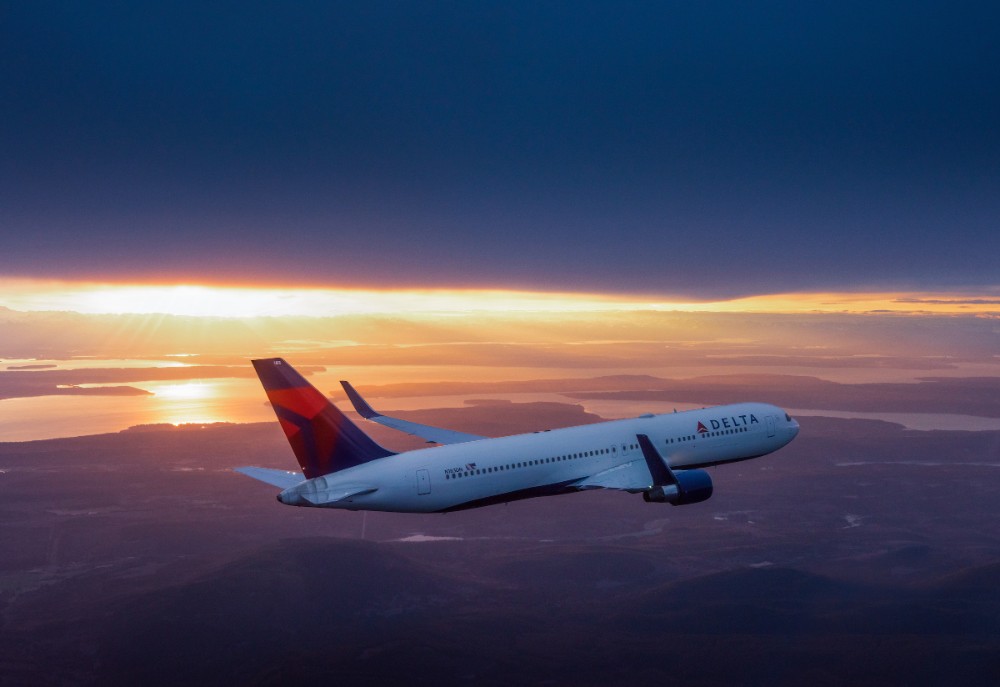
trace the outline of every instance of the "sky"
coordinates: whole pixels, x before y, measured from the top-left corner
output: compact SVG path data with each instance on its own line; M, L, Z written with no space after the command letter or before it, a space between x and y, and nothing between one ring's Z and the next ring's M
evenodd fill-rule
M280 285L374 289L492 289L598 294L636 294L704 300L796 292L907 291L996 297L1000 230L1000 12L993 3L933 2L450 3L242 2L213 3L41 2L2 4L0 30L0 278L113 283Z
M738 374L751 398L757 374L813 377L835 383L917 383L929 376L995 379L1000 361L1000 230L1000 11L988 3L882 2L467 3L457 2L7 2L0 4L0 442L116 430L138 424L254 421L270 417L247 360L278 355L304 367L324 392L336 394L343 377L365 388L396 384L483 383L638 375L671 378ZM967 412L942 400L933 428L948 428ZM631 400L600 412L632 413Z

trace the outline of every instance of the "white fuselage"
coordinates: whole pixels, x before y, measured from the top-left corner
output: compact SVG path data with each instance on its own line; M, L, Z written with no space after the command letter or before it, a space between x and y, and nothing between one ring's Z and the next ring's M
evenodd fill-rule
M454 444L400 453L307 481L283 491L278 500L290 505L307 505L348 509L405 512L440 512L604 486L593 478L611 471L625 481L619 488L637 492L651 485L650 473L637 442L637 434L647 435L671 469L681 470L743 460L768 454L788 444L798 433L798 424L777 406L759 403L743 403L689 411L604 422L596 424ZM356 490L367 492L324 504L324 495Z

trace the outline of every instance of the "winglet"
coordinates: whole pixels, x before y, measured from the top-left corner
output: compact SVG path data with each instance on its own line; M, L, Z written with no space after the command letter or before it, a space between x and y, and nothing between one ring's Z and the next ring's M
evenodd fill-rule
M459 432L413 422L385 415L375 410L353 387L348 381L340 381L357 413L363 418L390 428L423 438L429 443L452 444L480 440L482 436Z
M373 419L382 415L374 410L371 406L354 388L348 381L341 380L340 382L357 413L362 417L366 419Z
M651 475L654 481L654 486L678 485L678 480L654 447L647 435L638 433L637 438Z

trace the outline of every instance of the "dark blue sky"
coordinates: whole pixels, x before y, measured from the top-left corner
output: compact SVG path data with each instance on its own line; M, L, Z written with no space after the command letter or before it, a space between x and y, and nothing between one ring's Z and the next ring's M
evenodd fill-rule
M5 2L0 12L0 274L115 279L143 278L401 286L468 285L601 291L634 291L701 296L835 288L962 288L996 284L1000 247L1000 14L994 3L860 2L518 3L265 3L245 1L227 3Z

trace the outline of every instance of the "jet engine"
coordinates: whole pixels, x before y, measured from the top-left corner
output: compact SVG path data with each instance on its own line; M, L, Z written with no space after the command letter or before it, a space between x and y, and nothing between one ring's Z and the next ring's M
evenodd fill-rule
M697 503L709 499L713 492L713 484L710 476L705 470L693 469L673 472L677 483L661 486L655 486L648 490L643 492L643 497L646 502L663 503L669 503L676 506Z

